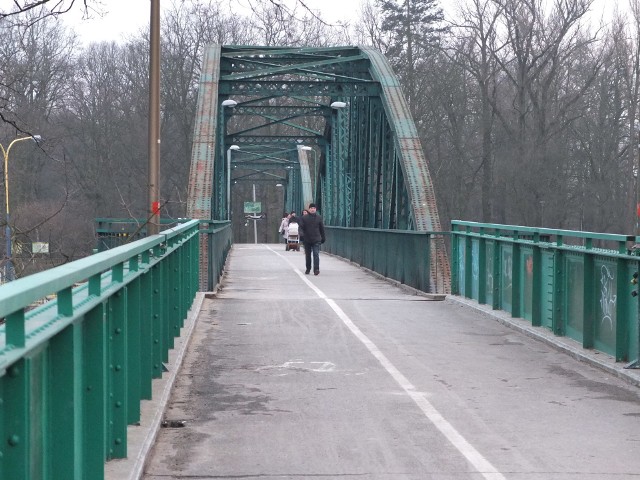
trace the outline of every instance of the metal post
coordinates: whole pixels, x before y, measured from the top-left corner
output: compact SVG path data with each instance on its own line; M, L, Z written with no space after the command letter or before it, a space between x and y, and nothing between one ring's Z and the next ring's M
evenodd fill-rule
M7 257L5 269L5 281L13 281L13 276L12 272L13 270L12 266L11 237L10 218L9 195L8 163L8 158L10 145L6 152L3 147L4 163L5 189L6 221L5 233L6 243L6 257Z
M254 244L257 244L257 219L255 218L253 219L254 227ZM256 199L256 195L255 182L253 185L253 201L255 205Z
M150 27L150 65L149 88L149 129L148 134L149 156L149 177L148 181L149 187L149 219L147 230L147 235L154 235L159 233L160 217L159 192L160 135L160 0L151 0Z

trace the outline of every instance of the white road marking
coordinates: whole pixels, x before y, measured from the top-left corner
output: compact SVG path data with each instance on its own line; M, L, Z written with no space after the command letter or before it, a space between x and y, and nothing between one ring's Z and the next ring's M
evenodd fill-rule
M290 262L289 258L282 255L271 248L267 248L286 261L301 279L307 285L322 299L326 302L347 327L366 347L421 410L427 418L448 440L474 467L486 480L507 480L504 476L454 428L426 398L426 393L417 391L416 387L397 369L367 336L360 330L339 306L307 278L300 269Z
M256 371L279 369L284 369L305 371L321 373L332 372L335 370L335 363L324 361L313 361L309 362L299 361L288 361L281 365L270 365L258 367ZM305 366L307 363L312 366L308 367Z

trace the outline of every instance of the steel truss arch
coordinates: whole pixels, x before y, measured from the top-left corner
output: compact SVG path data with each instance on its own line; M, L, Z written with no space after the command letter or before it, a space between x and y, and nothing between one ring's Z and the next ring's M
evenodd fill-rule
M278 176L286 181L285 209L300 211L312 198L318 206L327 224L336 226L433 231L441 231L434 191L425 155L398 80L384 56L370 47L297 48L275 47L211 46L206 50L200 84L191 166L187 215L193 218L224 219L229 217L228 192L240 169L248 169L253 179L268 175ZM227 159L227 153L232 145L239 147ZM307 154L313 154L314 165L312 169ZM437 255L447 255L441 245ZM443 257L437 261L441 265L448 264Z

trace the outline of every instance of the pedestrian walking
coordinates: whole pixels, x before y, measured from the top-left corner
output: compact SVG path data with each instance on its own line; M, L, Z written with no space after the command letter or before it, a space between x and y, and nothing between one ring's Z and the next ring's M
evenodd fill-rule
M300 219L300 225L303 233L305 253L305 263L306 265L305 274L309 274L312 267L312 257L313 259L313 269L314 275L319 275L320 271L319 264L319 259L320 245L325 242L325 231L322 218L317 213L316 204L310 203L308 210L308 215L303 215Z

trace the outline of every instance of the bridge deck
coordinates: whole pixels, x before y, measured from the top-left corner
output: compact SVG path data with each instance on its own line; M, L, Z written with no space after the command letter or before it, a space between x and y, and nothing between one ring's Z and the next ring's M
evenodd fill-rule
M640 400L638 389L609 373L577 360L544 343L453 300L438 302L415 296L338 259L321 255L321 276L303 275L304 254L284 251L283 245L234 245L223 287L215 299L205 299L164 418L187 423L182 428L162 428L147 466L144 479L302 479L306 478L429 479L559 480L639 478Z

